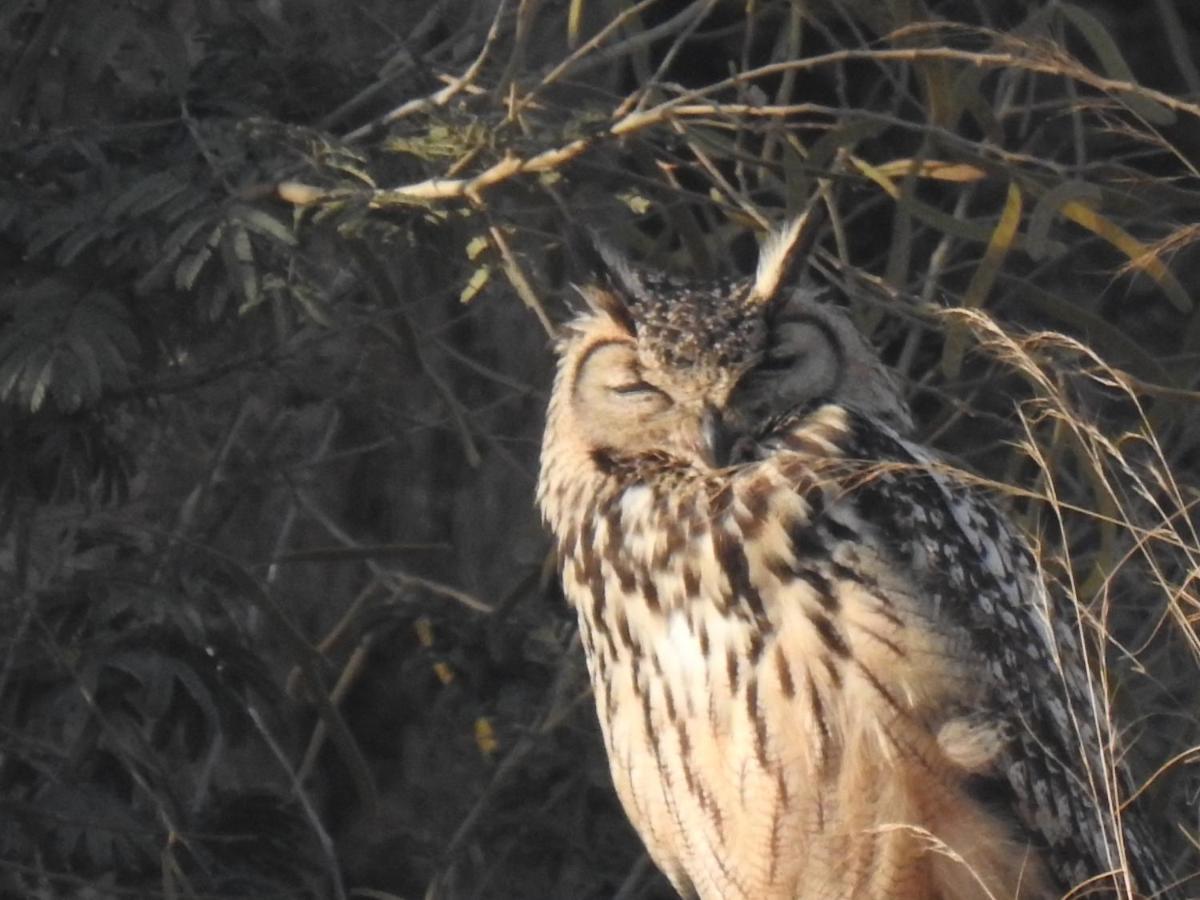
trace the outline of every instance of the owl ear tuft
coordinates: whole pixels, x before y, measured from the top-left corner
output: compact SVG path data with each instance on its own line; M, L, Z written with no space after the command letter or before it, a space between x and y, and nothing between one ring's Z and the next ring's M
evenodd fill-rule
M631 337L635 337L637 332L636 322L625 301L620 295L613 291L602 287L590 286L576 288L594 313L605 316L615 323Z
M617 293L627 300L644 302L649 295L643 276L628 258L594 228L567 221L564 231L564 245L569 253L571 275L576 284L591 284Z
M812 243L820 223L815 196L804 211L767 236L762 244L754 280L745 302L753 306L767 306L773 304L781 295L781 289L794 268L799 257L806 254Z
M602 281L607 283L624 296L639 301L647 301L648 291L641 274L628 259L609 243L596 235L593 245L598 257L597 274Z

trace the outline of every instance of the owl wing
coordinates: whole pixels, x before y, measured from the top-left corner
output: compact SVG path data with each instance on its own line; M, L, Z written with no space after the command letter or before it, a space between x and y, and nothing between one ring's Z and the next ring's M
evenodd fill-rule
M861 533L873 538L887 556L909 569L908 576L928 600L930 617L967 636L984 673L985 710L973 711L1000 725L1005 741L983 786L990 802L1004 804L1020 827L1043 849L1065 888L1121 867L1123 857L1141 890L1168 898L1170 881L1143 824L1130 812L1120 816L1122 836L1115 833L1114 817L1124 785L1114 784L1115 765L1105 741L1106 705L1088 670L1075 606L1063 592L1048 589L1030 549L983 490L964 474L870 417L842 408L844 429L836 443L844 464L834 469L838 495L825 514L856 517ZM811 409L776 423L766 445L804 446Z

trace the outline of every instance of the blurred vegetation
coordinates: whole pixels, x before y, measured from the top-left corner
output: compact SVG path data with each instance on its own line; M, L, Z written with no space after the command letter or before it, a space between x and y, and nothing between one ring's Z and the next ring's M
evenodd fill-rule
M778 0L12 0L0 7L0 530L0 895L18 897L669 898L612 798L569 611L556 588L532 502L541 414L552 369L548 338L581 276L567 235L586 227L660 266L707 275L746 273L759 234L817 197L826 218L808 275L839 290L906 381L926 438L1011 491L1014 511L1042 543L1047 570L1086 608L1120 726L1114 745L1140 779L1136 803L1155 814L1166 854L1182 877L1194 873L1200 824L1197 468L1200 464L1200 316L1195 307L1200 227L1200 8L1183 0L1149 2Z

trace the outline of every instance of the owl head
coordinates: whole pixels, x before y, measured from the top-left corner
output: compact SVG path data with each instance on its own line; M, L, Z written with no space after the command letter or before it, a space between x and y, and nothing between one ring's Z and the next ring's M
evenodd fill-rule
M750 279L696 282L639 270L609 251L604 251L607 273L598 283L580 289L587 308L566 326L558 347L559 367L549 413L545 449L562 453L568 446L594 459L599 455L616 460L664 454L687 466L716 470L741 461L746 442L760 436L767 423L812 402L827 401L851 407L904 433L911 429L910 415L891 377L849 319L839 308L818 302L813 291L784 287L784 278L804 223L799 219L773 235L764 244L756 274Z

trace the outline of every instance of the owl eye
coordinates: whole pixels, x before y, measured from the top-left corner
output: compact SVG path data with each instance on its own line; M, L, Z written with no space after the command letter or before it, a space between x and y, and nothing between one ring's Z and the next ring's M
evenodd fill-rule
M669 400L668 395L660 389L642 380L638 380L616 385L610 388L611 392L619 396L636 399L649 398Z
M767 355L756 367L756 371L778 372L793 368L801 361L802 353L776 352Z

